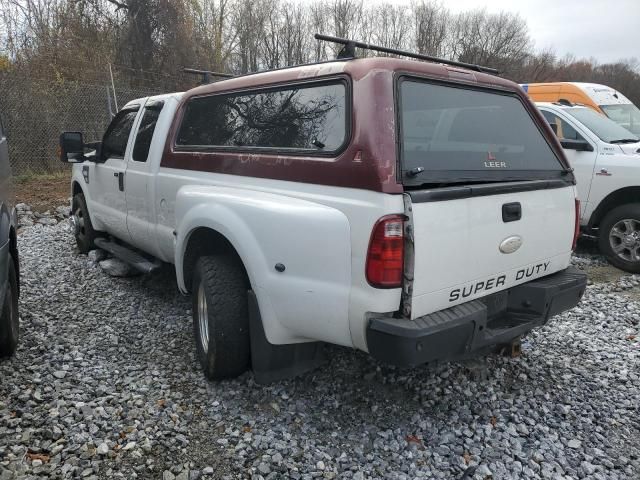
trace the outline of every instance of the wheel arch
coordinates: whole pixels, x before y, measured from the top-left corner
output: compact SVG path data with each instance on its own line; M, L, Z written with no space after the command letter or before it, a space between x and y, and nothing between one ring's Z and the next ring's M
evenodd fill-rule
M84 192L80 184L77 180L74 180L72 183L72 197L73 197L78 194L83 194L84 196Z
M619 206L634 203L640 203L640 186L633 186L619 189L606 196L595 209L589 221L588 226L590 230L598 228L607 213Z
M243 268L248 286L250 286L250 282L246 266L237 249L227 237L214 228L206 226L199 226L194 228L185 236L181 270L182 282L186 293L191 291L191 284L196 263L198 259L202 256L219 253L223 253L236 256Z
M85 205L88 213L91 220L94 231L99 232L104 232L106 229L98 217L94 213L94 204L91 200L91 190L87 185L83 186L81 182L74 176L72 180L71 191L72 194L71 199L71 214L74 215L74 198L79 194L83 196Z

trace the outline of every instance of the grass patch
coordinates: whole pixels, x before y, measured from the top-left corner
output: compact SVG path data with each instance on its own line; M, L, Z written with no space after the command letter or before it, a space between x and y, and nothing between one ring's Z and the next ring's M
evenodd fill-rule
M71 172L66 170L55 172L45 174L28 171L14 176L13 179L16 184L36 183L44 181L46 182L65 181L69 182L71 177Z

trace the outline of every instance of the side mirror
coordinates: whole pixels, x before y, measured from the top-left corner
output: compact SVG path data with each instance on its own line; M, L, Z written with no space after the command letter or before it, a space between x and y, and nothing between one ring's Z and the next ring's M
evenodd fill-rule
M65 132L60 135L59 146L59 157L62 162L71 163L78 163L84 161L84 144L82 132Z
M593 147L590 143L583 139L578 140L568 139L561 139L560 141L561 145L564 149L590 152L595 151Z

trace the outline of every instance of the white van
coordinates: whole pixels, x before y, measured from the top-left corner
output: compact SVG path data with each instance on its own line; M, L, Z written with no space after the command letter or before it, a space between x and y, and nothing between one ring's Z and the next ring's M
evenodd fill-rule
M640 135L640 110L626 97L618 91L605 85L591 83L573 82L552 82L548 83L521 84L525 91L534 102L554 102L583 105L605 115L615 122L629 130L635 134Z

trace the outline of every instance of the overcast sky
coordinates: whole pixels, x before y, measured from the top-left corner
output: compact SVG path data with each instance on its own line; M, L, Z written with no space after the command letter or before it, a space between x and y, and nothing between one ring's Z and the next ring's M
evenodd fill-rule
M484 6L490 11L506 10L518 13L527 21L532 39L535 41L536 49L553 48L558 56L562 56L567 53L572 53L577 57L593 57L602 63L635 57L640 60L640 0L475 0L452 0L445 3L451 10L456 11L471 9Z
M502 10L518 13L527 21L531 37L535 43L536 51L551 47L560 58L569 52L580 58L594 58L600 63L612 62L621 59L636 58L640 61L640 0L450 0L442 3L453 12L485 7L489 12L498 12ZM385 0L390 3L409 4L411 0ZM304 2L319 0L297 0ZM373 0L364 0L367 4Z

